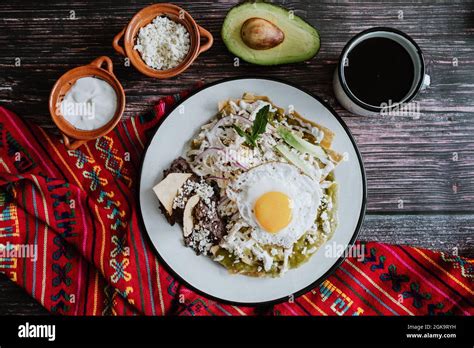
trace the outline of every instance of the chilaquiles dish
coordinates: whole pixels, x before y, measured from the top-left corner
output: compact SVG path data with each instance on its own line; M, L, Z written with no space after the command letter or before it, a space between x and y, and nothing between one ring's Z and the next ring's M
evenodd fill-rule
M163 180L153 188L158 198L162 212L172 226L176 222L182 226L184 245L191 248L197 253L210 257L233 273L259 277L270 276L280 276L290 269L297 267L309 259L321 245L330 239L337 225L337 185L333 170L342 161L342 156L331 149L334 133L327 128L304 119L295 111L287 111L275 105L266 97L245 93L242 98L219 103L217 115L208 123L204 124L183 155L175 160L164 173Z

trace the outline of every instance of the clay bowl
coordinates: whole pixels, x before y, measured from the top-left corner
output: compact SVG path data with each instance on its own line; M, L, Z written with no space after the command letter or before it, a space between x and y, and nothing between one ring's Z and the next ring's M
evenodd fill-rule
M105 56L101 56L94 60L90 64L72 69L61 76L52 89L49 100L49 108L51 116L56 125L62 133L65 146L70 150L74 150L86 142L100 137L111 131L117 124L120 120L125 107L125 93L120 83L113 73L113 65L111 59ZM76 128L62 117L60 107L62 101L69 90L78 79L84 77L94 77L99 78L110 84L115 91L117 96L117 108L113 117L108 123L101 127L93 130L81 130Z
M163 3L149 6L136 13L126 27L113 38L113 46L116 52L128 58L134 67L146 76L162 79L170 78L179 74L186 70L201 53L206 51L213 45L213 37L211 33L196 23L190 14L181 8L175 5L167 3ZM136 38L141 28L149 24L156 16L165 16L172 20L185 26L190 36L190 50L184 60L177 66L171 69L165 70L159 70L149 67L142 59L139 52L134 49ZM119 43L123 38L123 47ZM201 39L205 40L201 45Z

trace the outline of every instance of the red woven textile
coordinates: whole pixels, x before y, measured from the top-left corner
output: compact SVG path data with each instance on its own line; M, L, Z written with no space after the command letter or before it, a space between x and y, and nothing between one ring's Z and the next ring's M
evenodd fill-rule
M145 147L159 120L184 94L166 97L157 103L154 110L121 123L114 131L96 141L91 141L74 151L68 151L59 139L36 126L27 124L8 110L0 107L0 245L0 271L22 287L52 313L68 315L250 315L255 314L284 315L470 315L474 313L473 260L411 247L394 246L377 243L358 243L366 251L363 259L349 258L323 283L304 295L281 304L260 308L238 307L211 301L195 293L178 282L159 262L148 242L140 223L136 192L141 159ZM22 247L25 254L30 250L29 257L18 257ZM36 244L36 258L33 250Z

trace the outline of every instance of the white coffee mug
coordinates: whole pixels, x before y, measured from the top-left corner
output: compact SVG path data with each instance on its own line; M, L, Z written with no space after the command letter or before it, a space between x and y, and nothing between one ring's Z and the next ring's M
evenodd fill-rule
M333 78L333 86L335 95L340 104L347 110L355 114L365 116L370 116L382 114L409 102L415 98L419 91L427 88L430 84L430 76L425 73L425 65L423 55L420 48L413 39L406 34L396 29L384 27L376 27L361 32L352 38L343 49ZM391 39L400 44L408 53L413 61L414 69L414 79L411 88L405 97L401 100L395 103L387 103L387 105L370 105L357 98L351 91L345 79L344 72L344 66L352 49L365 40L370 38L386 38Z

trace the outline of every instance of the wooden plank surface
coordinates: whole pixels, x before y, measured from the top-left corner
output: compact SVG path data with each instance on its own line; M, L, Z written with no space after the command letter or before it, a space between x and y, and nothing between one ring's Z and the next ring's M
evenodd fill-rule
M320 31L322 42L321 50L317 57L307 62L277 67L259 67L242 62L238 67L234 67L234 57L226 49L219 34L223 19L228 10L237 1L210 1L174 2L190 12L199 24L211 31L215 38L214 47L199 58L188 71L176 78L160 81L143 76L132 67L126 66L123 58L114 53L111 44L112 37L125 26L134 13L149 3L142 1L127 2L111 1L96 2L76 1L64 3L10 1L0 6L0 102L28 120L55 131L48 112L47 103L50 90L57 78L68 69L87 63L102 54L113 58L115 71L127 94L126 118L147 110L160 96L193 87L196 81L210 82L227 77L246 75L267 76L282 78L303 87L327 100L346 121L354 135L364 158L368 182L368 215L361 234L362 239L408 244L448 251L457 246L461 255L473 256L474 164L474 2L445 2L441 3L419 2L319 2L309 1L278 1L303 17ZM381 117L355 117L338 106L332 90L332 76L340 53L345 43L359 31L374 26L389 26L405 31L416 40L424 52L432 85L417 98L422 113L416 117L385 116ZM0 280L0 314L15 290ZM34 308L12 301L11 312L34 312Z

